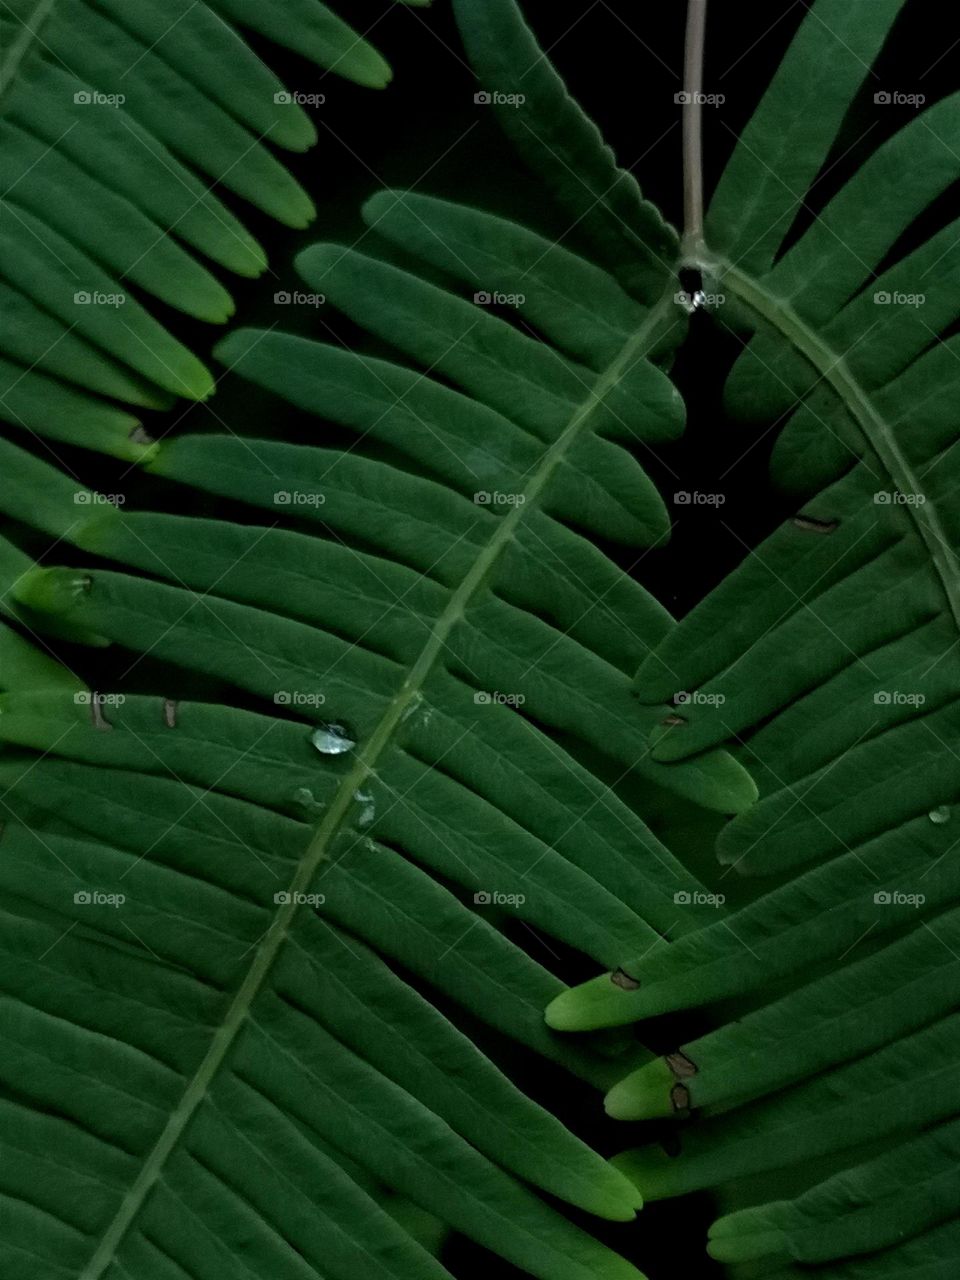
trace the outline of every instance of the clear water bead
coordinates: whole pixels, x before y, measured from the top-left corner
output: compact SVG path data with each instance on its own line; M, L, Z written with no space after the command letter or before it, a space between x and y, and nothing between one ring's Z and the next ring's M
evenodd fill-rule
M315 813L321 811L323 807L316 799L312 791L306 787L300 787L295 790L292 798L294 803L306 811L311 813Z
M360 829L364 829L372 823L376 815L376 807L372 793L359 790L354 795L355 801L363 806L357 821L357 824Z
M330 723L321 725L314 730L310 737L311 744L322 754L336 756L349 752L356 744L343 725Z

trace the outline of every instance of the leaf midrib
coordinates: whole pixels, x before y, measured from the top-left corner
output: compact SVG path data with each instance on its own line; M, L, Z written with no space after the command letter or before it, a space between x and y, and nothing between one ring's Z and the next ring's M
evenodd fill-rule
M783 300L767 290L762 283L722 258L712 257L708 251L697 265L704 271L719 276L750 309L774 327L812 366L837 395L888 475L895 489L904 494L920 494L919 478L898 443L892 426L877 408L868 392L851 371L844 358ZM904 509L926 547L942 585L956 627L960 632L960 563L945 533L933 502L905 504Z
M589 395L575 408L562 432L546 451L524 492L524 502L518 503L501 519L437 619L421 651L375 729L363 745L302 856L289 887L288 902L280 904L244 978L207 1051L167 1123L78 1280L99 1280L113 1261L124 1238L227 1057L283 945L298 908L298 896L306 893L355 802L354 795L372 774L400 725L422 696L421 690L447 643L448 637L484 584L527 511L535 508L550 480L600 403L637 359L645 358L675 307L672 282L592 386Z

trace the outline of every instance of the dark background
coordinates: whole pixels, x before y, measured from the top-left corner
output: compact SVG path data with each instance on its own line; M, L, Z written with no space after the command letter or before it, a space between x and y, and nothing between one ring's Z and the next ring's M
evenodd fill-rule
M274 323L273 291L298 287L292 256L316 239L352 242L365 232L358 206L384 184L473 203L557 234L566 222L513 157L490 109L474 105L475 88L446 0L420 11L381 0L334 0L334 6L375 42L396 68L394 85L382 93L363 90L268 46L262 52L291 89L327 96L315 112L320 144L305 156L283 156L318 204L318 220L309 231L295 236L245 208L237 210L266 247L276 279L229 285L238 303L237 322L256 325ZM670 546L637 558L609 549L678 615L687 611L792 509L789 500L771 491L765 471L775 426L746 428L725 420L720 403L725 371L737 353L736 341L697 316L674 371L690 410L688 432L649 468L668 498L677 488L725 493L723 508L672 508L677 521ZM677 226L681 218L680 110L672 98L681 87L684 4L609 0L573 5L550 0L524 0L523 9L550 56L646 193ZM909 109L886 108L879 118L871 97L878 87L925 93L929 103L956 87L960 7L914 0L847 123L835 153L844 156L818 186L813 207L798 218L798 231L881 139L907 122ZM705 110L707 192L808 6L801 0L743 4L713 0L704 89L727 96L723 107ZM709 1280L722 1272L704 1254L705 1229L716 1211L706 1196L649 1206L633 1228L584 1223L657 1280ZM597 1100L543 1066L518 1059L510 1071L575 1129L606 1153L666 1136L649 1127L605 1123ZM148 423L153 433L218 428L218 419L239 430L268 436L291 408L228 375L222 381L212 410L202 406ZM455 1239L445 1255L446 1264L462 1279L519 1275L499 1260ZM705 1028L696 1016L643 1031L652 1048L669 1048ZM210 329L153 307L197 352L211 349ZM327 338L338 321L291 307L281 322ZM126 492L132 505L158 481L132 473L111 490L100 463L95 488ZM86 481L90 460L77 451L76 466ZM855 143L872 122L868 144Z

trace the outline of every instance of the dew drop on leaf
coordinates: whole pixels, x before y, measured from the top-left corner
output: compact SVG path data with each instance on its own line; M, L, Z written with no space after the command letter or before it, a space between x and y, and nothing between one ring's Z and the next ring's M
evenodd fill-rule
M357 822L358 827L361 829L365 828L373 822L376 814L376 809L373 795L369 792L358 790L354 796L355 801L363 806Z
M305 787L300 787L295 790L292 798L294 803L312 815L322 811L323 806L318 802L309 788Z
M356 745L342 724L329 723L321 725L311 733L310 740L313 746L322 754L335 756L345 754Z
M938 825L942 825L948 822L951 815L949 807L944 805L936 808L929 812L929 817L930 821Z

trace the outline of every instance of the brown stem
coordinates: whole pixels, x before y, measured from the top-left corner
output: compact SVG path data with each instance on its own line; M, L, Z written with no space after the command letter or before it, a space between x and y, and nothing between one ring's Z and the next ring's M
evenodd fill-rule
M685 48L683 121L684 213L684 228L683 247L685 257L696 257L702 248L704 220L702 146L702 106L704 54L708 0L688 0Z

